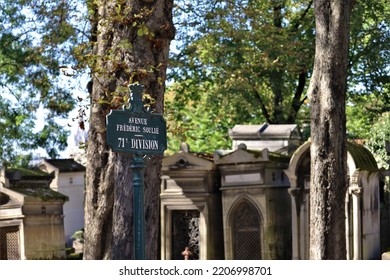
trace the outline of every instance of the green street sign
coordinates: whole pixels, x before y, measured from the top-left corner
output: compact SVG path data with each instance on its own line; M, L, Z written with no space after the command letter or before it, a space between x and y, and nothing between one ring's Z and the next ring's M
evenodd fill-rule
M112 151L117 152L147 154L163 154L167 147L166 128L166 122L161 114L153 114L145 111L142 102L142 91L143 87L139 85L134 85L132 88L132 105L129 110L113 110L106 116L107 132L107 145L111 147Z
M143 155L148 154L162 154L167 147L166 128L166 122L161 114L154 114L147 112L144 108L142 101L142 96L143 86L138 84L130 84L131 98L131 106L129 109L117 110L113 110L106 116L106 133L107 145L110 146L113 152L134 153L131 166L133 174L133 185L134 189L133 198L134 247L134 255L137 260L145 260L145 235L144 222L145 218L144 211L144 177L145 161Z
M121 110L112 110L107 117L107 143L114 152L150 154L162 154L167 147L166 130L166 123L161 115L151 114L145 114L131 113Z

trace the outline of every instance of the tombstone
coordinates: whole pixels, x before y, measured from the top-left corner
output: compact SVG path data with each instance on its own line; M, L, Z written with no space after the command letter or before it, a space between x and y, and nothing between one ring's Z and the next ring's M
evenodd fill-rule
M378 169L375 159L369 151L361 145L351 142L347 143L347 154L348 174L344 174L349 178L349 185L345 200L346 228L347 235L346 237L347 259L379 259L381 251L381 231L380 227L381 221L380 206L382 198L381 191L384 187L382 175ZM293 259L309 259L310 199L310 140L299 147L293 155L289 164L289 168L285 171L290 181L291 185L289 192L291 196L292 225L293 243Z
M214 165L212 155L191 152L187 144L181 144L181 151L171 156L164 157L162 164L162 179L160 200L161 202L161 258L164 260L183 260L184 256L189 259L199 259L204 260L219 259L223 259L223 245L221 215L221 204L220 193L218 183L218 175ZM186 255L182 254L186 251ZM184 249L188 247L187 251Z

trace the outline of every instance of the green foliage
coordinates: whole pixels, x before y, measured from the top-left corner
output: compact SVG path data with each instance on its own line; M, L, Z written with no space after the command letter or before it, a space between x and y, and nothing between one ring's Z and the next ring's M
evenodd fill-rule
M306 99L305 92L314 54L314 36L312 12L312 1L205 1L199 0L189 3L179 2L176 17L178 21L178 50L173 56L171 63L171 76L174 83L170 89L174 98L168 99L166 103L169 109L173 112L169 128L176 142L185 141L189 143L192 149L200 151L210 151L221 148L229 148L230 142L227 138L228 129L239 123L293 123L307 119L307 109L300 115L299 110L304 104Z
M388 0L377 0L375 1L356 1L351 20L350 52L349 57L350 64L349 73L349 91L352 101L362 95L372 94L383 101L389 111L390 97L389 91L390 89L390 48L390 6Z
M304 91L311 69L314 52L313 42L314 36L311 1L283 1L290 5L277 1L268 2L260 1L205 1L199 0L187 5L179 1L180 8L185 11L188 15L178 14L182 21L178 25L184 25L184 31L180 32L180 27L178 40L184 44L178 46L179 52L172 59L172 76L177 83L190 82L195 90L198 84L209 82L214 83L214 92L209 93L195 92L190 89L186 92L182 91L177 94L193 97L194 94L219 94L229 102L239 99L244 99L252 105L251 115L262 115L270 123L292 123L296 121L298 111L306 98Z
M388 1L381 0L377 1L357 1L353 13L351 20L351 29L349 62L349 76L348 80L349 86L349 102L347 108L347 129L349 138L371 139L372 135L371 129L376 125L383 114L390 111L390 51L389 47L390 43L390 8Z
M227 129L238 123L298 123L302 127L308 123L309 115L306 93L313 66L315 33L314 28L313 1L210 1L176 1L177 39L176 49L172 54L170 73L172 82L170 97L167 101L168 108L172 112L170 129L176 142L194 138L186 136L198 133L204 123L216 142L221 141L227 145ZM381 113L389 110L389 75L390 15L389 6L386 0L357 2L351 18L351 42L349 58L349 85L348 130L350 138L364 138L369 136L369 128ZM213 146L211 137L199 136L192 147ZM216 119L213 115L221 116L223 127ZM220 102L212 102L213 98Z
M75 232L74 233L72 236L72 239L83 241L84 241L84 229L81 229Z
M389 168L388 160L390 160L386 150L385 143L386 141L390 141L390 112L385 112L380 117L374 124L371 128L369 142L368 140L367 145L371 152L374 154L380 168L384 168L386 170L390 169Z
M200 87L202 91L216 94L204 94L196 97L191 101L182 104L174 102L183 97L177 94L175 87L183 85L174 84L166 94L165 110L168 123L168 148L167 153L171 153L177 151L181 142L187 142L193 151L212 153L217 149L227 149L231 147L231 140L227 137L229 128L233 127L235 123L240 123L245 119L251 119L253 123L260 123L265 122L261 115L255 116L249 116L250 111L245 109L252 105L243 100L236 100L236 102L229 102L220 94L213 91L211 84L205 84Z
M75 103L72 93L72 89L63 81L64 74L59 70L68 65L75 65L76 61L72 56L73 47L80 38L81 30L76 30L76 25L80 29L80 1L70 1L38 0L34 1L12 0L5 0L0 2L0 86L2 93L0 97L0 160L14 163L33 149L45 148L50 157L57 157L59 150L66 148L67 130L56 123L55 119L67 117L68 113L74 108ZM36 126L37 118L37 112L46 119L43 128L38 130Z
M347 135L349 139L368 139L372 136L371 129L373 125L377 122L381 115L390 109L388 103L387 106L384 100L377 95L371 94L364 95L362 94L354 96L353 100L346 106L347 120Z

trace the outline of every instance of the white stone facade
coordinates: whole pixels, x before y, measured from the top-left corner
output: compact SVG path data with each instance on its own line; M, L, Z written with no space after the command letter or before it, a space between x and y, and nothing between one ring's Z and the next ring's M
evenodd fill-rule
M85 178L85 168L72 159L60 159L56 160L43 160L39 167L42 170L49 173L54 172L55 176L50 186L50 188L67 196L69 199L64 205L64 220L65 238L67 245L71 247L73 242L72 235L77 231L84 228L84 200Z

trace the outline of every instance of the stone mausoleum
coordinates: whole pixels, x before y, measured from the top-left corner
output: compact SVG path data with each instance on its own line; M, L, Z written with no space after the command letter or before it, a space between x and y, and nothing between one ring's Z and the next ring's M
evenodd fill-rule
M72 236L75 232L84 228L84 200L85 178L85 167L72 159L43 159L38 166L39 169L47 173L54 173L54 177L50 184L51 190L58 192L68 197L68 199L63 206L64 222L64 227L65 241L68 247L72 247L73 240Z
M213 155L191 152L188 145L182 144L179 152L163 159L162 168L161 203L161 259L168 259L301 259L308 259L310 166L310 142L302 143L302 137L296 125L263 125L237 125L228 132L232 142L232 150L218 150ZM389 213L388 200L384 193L384 180L371 153L361 145L348 143L348 170L349 186L345 201L347 237L347 259L379 259L381 252L389 246Z
M65 244L63 216L63 205L68 198L64 195L50 189L50 184L55 175L38 170L22 169L7 169L2 167L0 170L0 259L6 260L17 259L61 259L65 258Z
M216 151L213 155L192 153L187 145L183 144L180 152L163 159L161 197L161 259L182 259L186 247L192 249L192 259L291 259L291 202L288 190L290 186L288 179L283 170L288 168L290 154L300 143L301 137L296 125L287 125L277 126L265 124L256 126L237 125L229 132L233 142L233 150Z
M381 228L387 228L388 213L384 207L386 200L384 189L384 178L378 167L373 155L363 146L355 143L349 142L347 145L347 160L349 185L348 190L345 196L345 203L347 259L379 259L381 255L382 250L386 250L389 245L388 233L382 232L385 236L381 235ZM310 141L308 141L296 150L291 159L289 167L285 172L288 176L290 181L291 206L293 235L293 259L309 259L309 238L310 201L309 197L310 187Z

